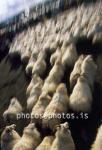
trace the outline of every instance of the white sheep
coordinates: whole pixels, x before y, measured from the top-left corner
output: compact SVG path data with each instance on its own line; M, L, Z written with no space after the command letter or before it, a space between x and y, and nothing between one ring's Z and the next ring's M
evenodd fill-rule
M85 112L89 112L91 111L92 99L92 93L90 87L89 87L87 79L86 79L82 76L81 75L78 79L76 84L73 90L71 95L70 96L69 105L71 109L77 112L81 112L79 111Z
M64 73L63 67L61 61L61 57L59 57L56 61L47 78L46 79L43 87L42 90L52 94L55 92L58 85L61 81L62 77L63 77Z
M42 121L42 118L46 108L50 102L51 101L51 97L45 92L41 92L43 93L41 94L38 101L33 108L31 113L31 117L32 121L35 121L33 122L37 123L41 125Z
M47 136L45 137L44 137L43 141L41 143L35 150L50 150L51 147L54 139L54 136Z
M92 90L93 90L94 86L95 78L96 76L97 66L94 61L92 56L90 55L88 55L84 60L81 66L81 75L85 77L87 79L88 83Z
M17 115L22 113L23 109L21 105L17 99L18 98L12 98L9 106L7 110L3 113L3 117L6 122L9 118L10 121L13 121L17 119Z
M52 66L56 63L55 62L57 59L61 54L61 51L58 47L57 50L51 55L50 62Z
M17 145L16 143L13 149L14 150L33 150L34 149L40 144L41 140L40 134L36 127L35 128L35 124L34 123L30 123L27 127L24 128L23 134L21 138L18 142Z
M7 125L1 135L1 150L12 150L15 144L19 142L17 141L19 141L21 137L20 136L15 130L16 125L15 124L11 124L13 125L8 126Z
M33 76L35 74L39 74L37 75L42 76L44 73L46 69L46 63L45 59L46 57L46 53L43 51L41 51L38 56L37 60L34 65L32 71Z
M62 124L61 123L58 127L57 125L57 130L55 136L56 136L54 141L53 142L50 150L75 150L75 146L71 133L69 129L69 126L67 122L66 122Z
M71 89L74 87L77 81L77 80L81 73L81 66L85 57L84 55L80 55L74 66L74 67L70 75L70 85Z
M55 94L54 94L52 99L50 103L45 110L43 117L43 119L42 123L44 127L50 127L53 131L56 124L60 124L60 123L62 119L62 113L65 113L63 114L67 113L69 100L66 87L65 84L61 83L57 88Z
M31 91L29 96L27 100L27 109L31 112L32 109L38 100L40 95L42 91L42 88L43 84L39 82L36 84L35 84Z
M43 80L36 74L35 73L32 77L31 81L27 88L26 93L28 96L29 96L32 89L34 85L39 84L37 83L43 84Z
M33 66L37 59L38 53L39 52L34 52L36 53L32 53L28 63L26 67L26 74L29 74L30 73L31 75L33 67Z
M62 59L62 63L65 68L65 66L72 67L73 67L75 63L78 58L78 53L77 55L76 46L75 48L74 44L70 44L67 48L66 46L64 52Z

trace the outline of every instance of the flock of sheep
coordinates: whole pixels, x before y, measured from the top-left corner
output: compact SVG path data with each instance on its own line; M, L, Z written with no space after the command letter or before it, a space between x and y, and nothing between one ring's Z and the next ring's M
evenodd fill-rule
M26 90L26 107L21 103L25 100L19 100L17 96L12 98L8 107L3 113L3 117L5 122L11 123L5 127L1 135L1 150L35 150L75 150L76 146L74 140L71 133L70 125L68 121L63 120L62 114L66 114L70 112L70 110L75 113L79 113L81 112L90 114L92 110L93 98L94 87L96 82L102 86L102 59L102 55L97 54L97 56L94 56L90 49L90 54L84 53L79 54L76 45L78 41L84 37L88 39L92 38L92 44L101 43L102 41L102 16L101 12L102 8L101 2L87 6L83 5L64 12L48 20L44 19L41 23L40 21L36 26L30 27L27 30L23 31L19 34L17 34L12 43L10 48L9 55L16 53L20 54L22 61L25 67L25 73L27 77L31 75L31 80ZM101 122L96 134L96 138L91 147L91 150L102 150L102 125ZM29 112L30 118L29 122L26 127L24 127L22 135L15 129L16 125L20 128L21 123L18 116ZM51 133L43 137L41 130L40 132L39 127L45 130L50 129ZM22 83L22 78L18 84ZM11 79L11 76L6 77ZM21 89L16 89L19 91ZM86 49L83 51L87 51Z

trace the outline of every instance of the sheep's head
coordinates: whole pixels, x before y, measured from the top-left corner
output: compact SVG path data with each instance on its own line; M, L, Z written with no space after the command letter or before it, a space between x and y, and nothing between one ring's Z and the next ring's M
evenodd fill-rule
M69 124L66 122L62 124L56 126L56 131L57 129L56 133L56 137L62 137L66 135L71 135L71 133L69 129Z
M67 92L66 85L62 83L60 84L59 85L56 91L59 93L63 94L67 94Z
M17 132L14 132L16 126L17 125L13 124L9 126L6 126L1 136L1 141L4 142L8 142L14 139L14 134Z
M23 133L29 136L31 136L35 135L36 130L35 123L30 123L26 128L25 126Z
M3 114L3 116L4 120L9 122L13 120L16 120L17 118L17 113L20 112L18 113L22 112L22 107L16 98L12 98L10 104L8 108Z
M23 135L30 137L31 137L38 140L39 141L40 141L40 137L41 139L40 134L35 125L35 123L30 122L30 124L26 127L24 128Z

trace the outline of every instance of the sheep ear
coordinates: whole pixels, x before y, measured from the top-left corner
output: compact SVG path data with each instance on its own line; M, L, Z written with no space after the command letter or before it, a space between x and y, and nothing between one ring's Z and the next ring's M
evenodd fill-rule
M67 121L64 125L64 126L67 130L69 127L69 125Z
M16 125L14 124L10 125L12 126L7 126L6 129L7 134L8 133L15 129Z
M16 125L14 124L12 125L11 126L11 130L14 130L16 127Z
M12 100L11 98L11 103L9 104L14 105L16 101L16 100L14 97Z

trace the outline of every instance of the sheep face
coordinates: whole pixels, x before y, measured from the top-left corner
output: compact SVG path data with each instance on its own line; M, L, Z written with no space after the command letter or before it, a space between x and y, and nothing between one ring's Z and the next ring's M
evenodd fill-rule
M1 136L1 149L9 150L13 149L14 145L20 140L20 136L19 135L15 130L16 125L15 124L11 124L13 125L7 126L6 127L3 132Z
M35 133L35 124L34 123L30 123L26 128L25 126L23 133L31 136L32 135Z
M68 123L66 121L66 123L58 125L57 128L56 137L60 137L65 136L66 133L68 135L71 136L71 132L70 132Z

